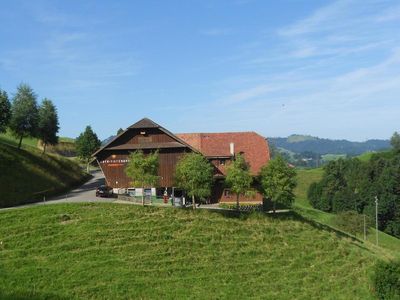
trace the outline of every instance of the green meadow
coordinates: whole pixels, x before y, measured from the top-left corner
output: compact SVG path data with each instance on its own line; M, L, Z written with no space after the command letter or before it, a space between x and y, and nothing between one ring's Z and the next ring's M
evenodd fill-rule
M293 213L273 216L255 213L238 217L204 210L190 210L109 204L66 204L48 205L0 212L0 299L173 299L182 298L227 299L259 298L278 299L373 299L369 276L378 255L356 240L338 232L324 228Z

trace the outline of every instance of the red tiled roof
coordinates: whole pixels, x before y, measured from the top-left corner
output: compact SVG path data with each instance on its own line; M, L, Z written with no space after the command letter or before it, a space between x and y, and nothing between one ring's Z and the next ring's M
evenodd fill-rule
M254 175L258 174L262 166L266 164L269 161L270 157L268 144L265 138L254 132L229 132L225 133L191 133L175 134L180 138L207 157L225 157L230 156L230 143L234 143L234 154L243 153L245 160L249 163L251 171Z

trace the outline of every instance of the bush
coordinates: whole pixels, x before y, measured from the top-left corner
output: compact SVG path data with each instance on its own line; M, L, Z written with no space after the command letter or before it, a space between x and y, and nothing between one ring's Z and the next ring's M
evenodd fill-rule
M332 208L331 200L327 197L329 196L324 193L323 187L324 183L322 182L316 182L311 184L308 190L308 194L307 196L312 206L317 209L330 212Z
M364 216L359 214L355 211L347 211L339 213L335 216L334 223L338 228L346 232L348 232L354 235L361 234L364 232ZM370 218L366 216L366 228L367 232L370 225L372 224Z
M355 210L356 206L356 196L354 193L350 188L346 187L336 192L332 200L332 211L335 212L348 211Z
M379 299L400 299L400 261L395 261L385 262L381 261L376 264L373 279L374 288L377 295Z
M385 232L398 238L400 238L400 221L398 218L397 220L391 221L389 221L385 230Z

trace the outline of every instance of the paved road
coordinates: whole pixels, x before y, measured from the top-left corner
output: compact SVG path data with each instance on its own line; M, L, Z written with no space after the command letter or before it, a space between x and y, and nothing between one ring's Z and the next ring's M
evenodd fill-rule
M93 178L81 186L63 195L51 198L47 203L80 202L111 202L115 199L111 198L100 198L95 196L95 191L98 186L105 184L105 180L102 171L96 171L92 173Z
M100 198L95 196L95 191L98 186L104 184L105 180L103 175L101 171L96 171L92 173L93 178L81 186L65 194L55 197L51 198L44 202L40 202L23 205L7 208L3 208L0 210L6 210L33 206L38 205L43 205L61 203L68 203L91 202L112 202L117 199L111 198Z

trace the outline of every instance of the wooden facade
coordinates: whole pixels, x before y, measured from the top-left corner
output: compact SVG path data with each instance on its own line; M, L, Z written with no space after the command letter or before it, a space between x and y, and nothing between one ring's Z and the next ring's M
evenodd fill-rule
M237 153L242 153L250 165L253 175L257 174L262 165L269 160L268 146L264 138L253 132L243 133L194 134L187 134L175 135L149 119L145 118L132 125L93 155L97 160L99 165L105 176L107 185L117 189L138 188L131 185L131 179L126 176L125 168L129 160L129 153L141 149L144 153L159 152L159 184L154 188L170 188L175 187L174 180L175 169L178 162L185 153L192 152L202 153L213 164L215 181L210 202L236 202L236 195L232 194L225 184L226 167L230 164L234 156L229 153L229 147L234 141L237 146ZM262 202L262 196L258 193L251 198L240 196L240 202Z
M129 153L141 149L145 154L156 151L159 151L159 168L158 172L159 178L159 183L157 187L174 187L174 178L175 168L177 163L184 153L194 151L190 146L176 138L162 127L147 119L143 119L130 127L124 132L94 154L102 171L104 173L107 185L116 188L127 188L132 187L130 183L132 181L125 175L125 168L129 160Z

